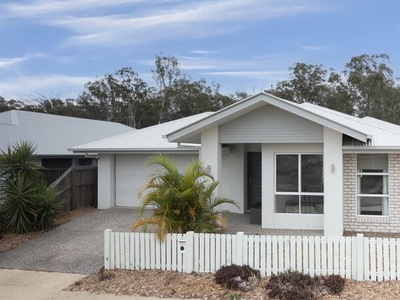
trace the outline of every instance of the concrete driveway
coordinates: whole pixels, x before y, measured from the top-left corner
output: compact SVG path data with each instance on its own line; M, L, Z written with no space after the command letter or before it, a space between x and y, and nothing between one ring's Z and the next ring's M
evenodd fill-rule
M4 253L0 253L0 268L43 271L86 274L92 274L97 272L104 264L103 262L104 248L103 242L105 229L111 229L117 231L129 231L133 223L139 216L136 209L118 208L97 211L72 220L50 231L44 233L38 237L20 245L17 247Z
M128 232L133 224L140 216L137 209L123 208L109 208L111 209L101 210L74 219L69 222L43 234L38 237L20 245L17 247L4 253L0 253L0 268L13 269L58 272L64 273L87 274L95 274L103 265L104 247L103 242L105 229L111 229L114 231L123 231ZM320 231L284 230L275 230L261 229L260 225L250 225L249 214L241 214L223 213L228 221L227 233L235 233L242 230L245 234L302 235L319 235L324 234ZM150 214L150 210L144 214Z

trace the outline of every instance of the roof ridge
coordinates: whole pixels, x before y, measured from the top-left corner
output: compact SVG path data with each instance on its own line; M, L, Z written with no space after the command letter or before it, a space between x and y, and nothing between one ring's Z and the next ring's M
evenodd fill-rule
M367 122L361 118L354 116L353 116L337 111L324 107L314 104L305 102L300 105L303 106L311 106L315 108L317 110L323 110L330 114L335 115L333 114L339 115L344 118L350 119L361 124L384 131L398 135L400 135L400 132L394 131L384 127L374 124ZM383 120L377 119L381 122Z

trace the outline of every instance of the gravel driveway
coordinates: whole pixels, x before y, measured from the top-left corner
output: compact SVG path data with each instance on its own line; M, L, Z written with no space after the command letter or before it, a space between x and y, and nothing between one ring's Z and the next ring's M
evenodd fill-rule
M139 215L136 209L122 208L110 208L112 209L101 210L76 218L50 231L46 232L38 237L20 245L16 248L0 254L0 268L46 271L69 273L94 274L104 265L103 260L104 247L103 242L105 229L111 229L114 231L129 231L134 221L138 219ZM226 214L228 221L228 233L235 233L238 231L243 231L248 234L311 235L321 235L322 231L305 231L273 230L261 229L259 225L253 225L249 224L249 214Z

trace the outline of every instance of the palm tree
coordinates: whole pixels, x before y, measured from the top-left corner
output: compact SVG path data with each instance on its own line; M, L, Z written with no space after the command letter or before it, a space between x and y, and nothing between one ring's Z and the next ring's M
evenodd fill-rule
M133 231L142 226L153 225L154 230L162 241L167 233L184 233L188 231L213 233L222 232L226 226L226 221L215 208L222 204L231 204L238 207L234 201L226 197L215 197L213 193L220 182L214 180L209 167L205 168L199 160L195 160L188 164L184 172L179 172L175 163L171 158L162 154L157 154L149 158L146 165L160 165L162 168L156 171L154 175L141 189L138 196L143 199L139 212L142 214L148 205L154 205L154 210L152 215L147 218L142 218L133 225L132 230ZM147 194L143 193L149 190Z

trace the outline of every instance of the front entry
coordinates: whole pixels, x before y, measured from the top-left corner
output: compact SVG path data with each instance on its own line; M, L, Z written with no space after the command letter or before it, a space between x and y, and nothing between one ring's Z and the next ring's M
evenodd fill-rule
M247 210L250 210L251 207L255 207L262 204L261 203L262 183L262 179L261 175L262 171L261 164L261 152L247 152L247 179L248 177L247 184Z

